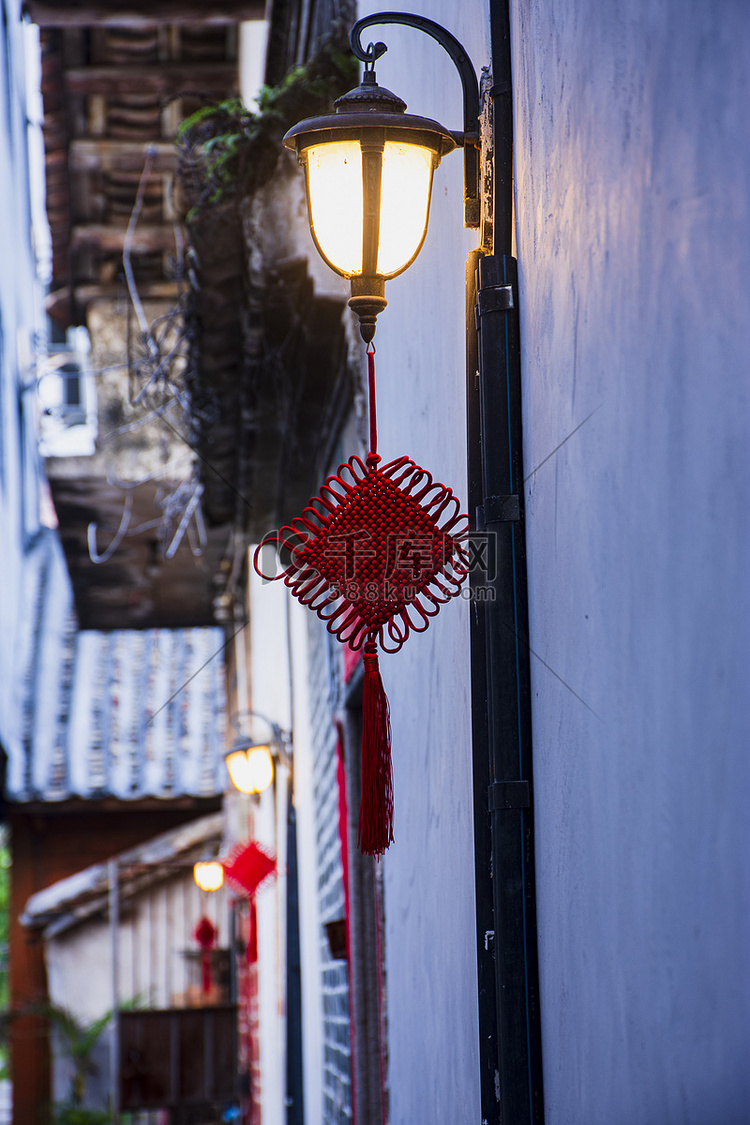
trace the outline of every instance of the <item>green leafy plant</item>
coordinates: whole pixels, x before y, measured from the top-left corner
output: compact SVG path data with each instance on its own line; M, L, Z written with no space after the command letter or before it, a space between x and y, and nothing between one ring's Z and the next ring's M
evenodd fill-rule
M178 129L176 140L181 152L180 177L190 196L198 198L188 218L202 206L217 203L236 186L241 146L254 136L254 116L246 110L240 99L231 99L223 102L203 106L183 121Z
M82 1109L87 1079L89 1075L97 1071L92 1059L93 1051L102 1033L112 1019L112 1010L108 1011L94 1021L86 1022L78 1018L66 1008L51 1004L37 1007L38 1013L46 1017L58 1033L58 1041L63 1054L71 1060L73 1067L68 1102L61 1105L60 1109ZM73 1118L65 1118L69 1125L75 1125Z
M54 1125L103 1125L110 1120L109 1111L100 1109L91 1109L83 1105L88 1077L97 1070L92 1058L94 1049L100 1037L112 1018L112 1010L95 1020L87 1022L78 1018L66 1008L47 1002L25 1005L3 1012L0 1024L4 1035L13 1021L30 1016L36 1016L48 1021L57 1032L57 1041L60 1051L71 1060L72 1068L68 1098L64 1101L56 1103L53 1110Z
M110 1110L89 1108L83 1105L88 1077L98 1071L92 1058L93 1052L102 1034L112 1019L113 1013L111 1009L95 1020L87 1021L80 1019L65 1007L46 1002L26 1005L3 1013L0 1022L0 1029L5 1033L13 1020L26 1016L39 1016L47 1020L57 1032L57 1041L60 1051L71 1061L73 1068L67 1100L55 1104L53 1111L54 1125L106 1125L110 1120ZM146 1001L141 993L121 1004L121 1010L136 1010L145 1006Z
M258 110L252 113L238 97L202 106L182 122L177 131L176 140L180 154L178 174L186 195L189 221L196 218L203 209L242 193L250 195L270 179L282 150L282 137L290 127L302 118L329 110L335 98L357 83L357 63L349 50L344 21L335 21L329 34L322 39L316 51L304 65L293 67L277 86L263 86L257 98Z

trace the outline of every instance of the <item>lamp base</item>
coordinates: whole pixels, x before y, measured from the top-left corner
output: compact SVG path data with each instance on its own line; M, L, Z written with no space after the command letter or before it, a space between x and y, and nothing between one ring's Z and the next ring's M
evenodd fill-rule
M384 296L384 280L377 278L360 276L351 277L351 285L352 295L348 302L350 308L355 312L359 319L360 333L363 339L367 343L371 342L375 333L377 316L387 306L387 301Z

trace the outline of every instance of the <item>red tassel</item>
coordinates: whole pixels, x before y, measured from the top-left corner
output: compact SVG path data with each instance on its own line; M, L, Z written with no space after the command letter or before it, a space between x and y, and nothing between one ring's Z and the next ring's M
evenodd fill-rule
M393 840L393 789L389 706L380 675L376 641L367 641L364 647L363 724L362 759L362 796L360 809L358 846L361 853L377 856L383 854Z
M247 949L247 960L249 964L257 963L258 959L257 918L257 914L255 897L251 895L250 900L248 925L249 927L249 939Z

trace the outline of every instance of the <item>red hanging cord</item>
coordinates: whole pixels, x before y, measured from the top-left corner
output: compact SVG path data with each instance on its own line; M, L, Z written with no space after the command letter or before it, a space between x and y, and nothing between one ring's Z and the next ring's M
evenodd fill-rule
M358 846L363 854L381 855L393 840L393 793L389 707L379 670L377 636L373 629L364 645L363 724L362 759L362 795L360 809ZM371 340L367 346L368 372L370 449L367 458L368 471L376 471L380 459L377 453L377 427L375 381L375 347Z
M370 442L370 448L368 459L377 457L377 428L375 382L375 347L371 341L367 346L368 368L368 399Z

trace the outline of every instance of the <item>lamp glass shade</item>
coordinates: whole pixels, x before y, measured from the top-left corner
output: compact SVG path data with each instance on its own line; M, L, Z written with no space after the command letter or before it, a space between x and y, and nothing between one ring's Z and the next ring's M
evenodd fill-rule
M200 889L206 892L211 892L220 889L223 884L224 878L224 870L222 864L217 861L203 861L195 864L193 870L195 882Z
M362 273L364 230L366 215L362 152L360 143L354 139L312 145L306 152L307 179L311 228L320 251L332 267L344 276L351 277ZM379 233L376 274L385 278L393 277L404 270L416 255L424 239L427 226L432 178L436 157L432 150L421 145L399 141L386 141L383 147L380 189Z
M407 267L418 252L424 239L427 227L433 167L433 153L420 145L386 141L383 154L381 189L380 232L377 263L377 273L386 277L393 277Z
M266 790L272 784L274 773L273 759L268 745L256 745L248 748L240 748L230 751L225 758L231 781L239 791L248 794L258 794Z
M363 232L363 188L361 147L357 141L338 141L312 146L307 152L307 177L311 228L317 244L325 258L334 269L347 277L361 272Z

